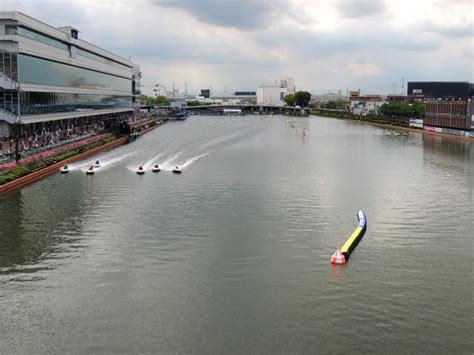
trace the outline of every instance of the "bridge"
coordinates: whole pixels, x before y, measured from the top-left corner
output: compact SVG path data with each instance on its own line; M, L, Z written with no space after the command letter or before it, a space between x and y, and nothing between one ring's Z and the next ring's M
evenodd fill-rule
M302 109L298 106L294 107L287 106L269 105L247 104L212 104L211 105L207 105L189 106L181 108L190 112L212 114L219 115L223 115L225 110L241 110L243 114L271 114L269 113L278 114L304 114L306 110ZM175 110L176 108L169 106L156 106L157 109L169 112Z

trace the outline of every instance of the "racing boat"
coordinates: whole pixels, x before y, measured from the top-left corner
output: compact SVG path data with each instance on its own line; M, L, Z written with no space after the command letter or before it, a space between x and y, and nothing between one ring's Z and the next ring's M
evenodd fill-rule
M175 166L175 168L173 168L172 172L176 174L181 174L182 172L181 168L179 166Z
M142 166L139 166L136 172L138 175L141 175L145 174L145 171Z
M69 169L68 165L64 165L64 166L60 168L60 173L63 174L69 173Z
M87 175L93 175L95 173L94 168L94 166L90 166L88 170L86 172Z
M161 170L162 169L158 166L160 165L156 165L152 168L152 172L160 172Z
M99 168L101 166L99 160L96 160L94 164L94 168Z

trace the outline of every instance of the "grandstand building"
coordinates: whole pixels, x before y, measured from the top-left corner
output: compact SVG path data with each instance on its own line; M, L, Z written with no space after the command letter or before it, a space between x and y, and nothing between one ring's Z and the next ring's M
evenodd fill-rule
M116 124L132 114L140 91L140 67L131 61L83 40L79 38L79 30L70 26L56 28L16 11L12 12L0 11L0 136L7 137L12 135L14 126L21 132L34 133L53 123L57 126L80 125L83 121L92 122L99 119L109 125Z

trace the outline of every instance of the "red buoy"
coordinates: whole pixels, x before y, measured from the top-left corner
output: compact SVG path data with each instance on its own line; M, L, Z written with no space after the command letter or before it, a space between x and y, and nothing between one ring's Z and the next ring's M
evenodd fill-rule
M333 264L344 264L346 263L346 259L344 255L342 254L340 249L337 249L335 253L332 256L330 262Z

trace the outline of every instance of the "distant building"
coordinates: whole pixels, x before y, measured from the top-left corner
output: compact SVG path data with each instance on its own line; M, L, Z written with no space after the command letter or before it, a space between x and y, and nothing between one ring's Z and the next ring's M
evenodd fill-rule
M463 131L470 131L474 129L474 103L473 99L474 95L474 85L468 82L408 82L408 96L415 97L421 97L426 104L426 111L424 121L424 129L430 131L436 131L454 134L463 134Z
M256 92L254 91L237 91L233 94L236 96L256 96Z
M275 83L276 84L270 85L262 85L258 87L257 92L257 104L261 105L265 105L284 106L284 97L290 93L295 93L295 84L293 78L288 78L285 80L281 80L279 85Z
M204 97L205 98L210 98L210 89L201 89L200 92L200 96Z
M345 95L343 98L342 93L339 89L337 93L327 93L320 95L312 95L311 98L311 103L314 104L322 104L326 103L330 101L337 101L346 100L346 99Z
M287 88L283 88L279 85L263 85L257 88L257 104L263 105L267 105L284 106L284 98L287 93Z
M153 87L153 92L155 96L164 96L168 98L168 94L167 87L164 85L160 84L156 84L154 88ZM169 96L172 97L172 96L173 95Z
M396 102L413 103L417 101L422 101L422 98L421 98L417 96L409 95L410 96L396 95L388 95L387 98L387 100L389 103Z
M349 91L348 95L349 99L351 97L359 97L360 95L360 91L359 89L357 90L353 90Z
M352 114L364 116L369 115L376 115L380 114L380 109L383 104L387 103L387 100L383 97L379 95L368 95L364 96L352 96L349 98L350 102L349 109Z
M473 96L473 85L468 82L408 82L407 89L407 95L420 96L427 99L450 98L468 98Z
M286 87L287 89L287 93L295 93L296 91L295 82L294 78L290 78L292 77L280 81L280 86L282 87Z

